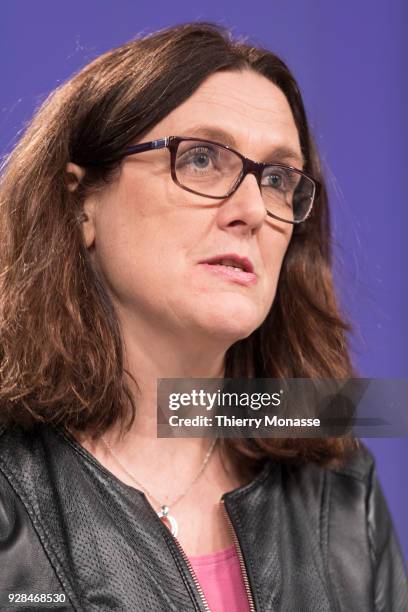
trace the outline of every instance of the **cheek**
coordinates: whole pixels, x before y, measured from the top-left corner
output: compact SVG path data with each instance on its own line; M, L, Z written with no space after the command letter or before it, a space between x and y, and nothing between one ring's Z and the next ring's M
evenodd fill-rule
M273 253L269 257L268 266L271 278L273 278L276 285L279 278L282 266L283 260L287 250L287 244L286 242L279 246L281 247L275 249Z
M262 244L261 248L264 255L264 259L266 272L266 276L268 283L268 291L273 302L281 271L283 260L287 251L290 241L292 231L288 232L283 232L273 236L271 240Z
M191 241L191 237L182 223L182 219L177 219L174 211L163 210L154 215L152 209L146 211L146 207L141 207L136 211L128 208L125 214L112 215L110 210L99 217L97 228L94 254L98 267L111 291L121 302L151 302L160 299L161 294L168 295L183 273L183 263Z

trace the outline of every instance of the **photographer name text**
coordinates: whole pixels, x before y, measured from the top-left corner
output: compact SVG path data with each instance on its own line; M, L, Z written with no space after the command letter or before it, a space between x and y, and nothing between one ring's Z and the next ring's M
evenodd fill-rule
M281 417L264 415L263 417L253 417L241 418L232 416L218 415L211 417L199 415L191 418L180 417L176 415L171 415L168 421L169 425L173 427L247 427L259 429L261 426L268 427L320 427L320 419L316 418L285 418Z

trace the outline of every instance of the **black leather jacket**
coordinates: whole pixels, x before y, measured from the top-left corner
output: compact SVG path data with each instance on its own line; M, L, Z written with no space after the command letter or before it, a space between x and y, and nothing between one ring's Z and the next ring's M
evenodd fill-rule
M3 431L0 436L0 610L55 610L143 612L185 612L202 611L206 608L183 552L176 541L154 512L143 494L119 481L69 436L51 427L42 426L30 434L19 429ZM333 471L311 464L298 468L269 461L251 483L223 496L226 510L235 531L255 610L259 612L279 612L374 611L401 612L408 610L407 580L399 548L369 451L363 447L343 469ZM37 595L37 602L8 604L8 594ZM46 594L57 596L59 601L45 604Z

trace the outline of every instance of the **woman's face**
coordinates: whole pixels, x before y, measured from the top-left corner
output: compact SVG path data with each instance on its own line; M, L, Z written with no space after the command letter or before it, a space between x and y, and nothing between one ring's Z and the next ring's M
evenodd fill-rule
M259 188L253 175L248 175L235 193L224 200L211 200L185 191L174 183L170 174L170 154L167 148L125 157L117 180L86 201L85 207L89 220L84 223L84 235L94 263L99 270L120 317L136 329L174 335L178 338L214 339L228 345L247 336L263 322L273 302L283 258L291 237L292 226L267 217ZM232 145L244 155L256 161L279 161L301 168L301 153L298 134L288 102L281 90L264 77L248 70L241 72L224 72L211 75L189 99L174 110L143 137L143 142L172 135L201 137ZM250 260L254 271L247 284L239 281L229 267L204 264L207 260L232 254ZM277 158L277 150L284 148L294 153Z

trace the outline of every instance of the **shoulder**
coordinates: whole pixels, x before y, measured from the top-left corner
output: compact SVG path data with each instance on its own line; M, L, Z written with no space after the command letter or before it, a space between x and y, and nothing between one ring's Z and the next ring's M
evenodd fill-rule
M14 478L12 464L8 461L8 457L16 456L16 465L20 460L17 455L22 453L22 441L17 432L2 432L0 434L0 565L2 569L0 573L0 608L6 593L25 592L42 592L57 593L61 591L61 586L49 561L47 554L37 533L36 523L26 505L16 478ZM60 608L65 610L72 609L66 606Z
M378 475L374 455L361 441L359 446L341 467L333 469L325 469L314 467L307 470L309 482L320 482L321 502L319 509L321 542L326 549L327 564L330 574L343 577L336 582L339 596L342 600L353 593L354 601L358 601L363 584L367 597L373 597L373 610L379 611L408 609L408 593L406 571L398 539ZM359 585L357 590L355 586L357 575Z
M295 499L297 508L302 508L302 515L313 527L317 535L326 566L335 586L339 601L353 603L356 609L365 609L365 602L372 601L370 610L381 611L408 609L408 593L406 571L399 543L377 473L375 458L369 449L359 440L359 446L340 467L327 468L311 463L298 467L282 466L283 484L286 494Z
M360 499L354 513L349 515L343 510L344 525L342 529L337 528L339 533L336 539L340 547L341 539L346 531L351 533L351 539L355 537L360 546L360 551L354 543L356 559L361 558L361 550L368 550L372 580L372 588L374 599L374 609L379 611L408 609L408 584L406 570L399 542L377 472L374 457L365 446L361 447L353 460L335 473L338 490L334 497L337 504L345 506L338 492L349 492L358 487L361 487ZM360 516L361 525L366 529L361 528L361 538L352 521L358 522ZM349 485L344 487L344 481ZM349 499L354 497L349 495Z
M356 554L365 547L372 565L376 566L391 538L396 541L391 517L377 472L375 457L363 442L359 440L358 446L339 467L323 467L312 462L299 467L283 466L282 471L286 488L294 495L301 497L302 503L310 514L319 516L322 531L326 530L327 537L340 544L348 542L350 550L355 549Z
M392 529L392 522L378 476L375 459L372 453L363 442L358 441L358 446L339 467L323 467L312 463L296 468L284 468L289 481L295 482L295 487L300 493L311 511L318 511L322 520L326 521L326 527L330 537L343 538L343 542L349 540L352 548L357 541L367 545L371 562L375 565Z
M362 482L368 484L372 476L375 469L375 459L372 453L364 443L360 440L358 440L358 446L343 463L340 467L334 468L331 469L332 473L340 478L346 478Z
M293 496L299 496L311 513L320 512L322 506L327 508L327 512L333 512L334 508L338 513L342 510L347 513L356 512L365 512L367 496L371 488L376 475L375 460L371 452L362 442L358 440L358 447L343 461L341 465L326 467L313 462L297 465L282 463L280 467L282 476L282 485L286 494Z
M35 480L34 467L41 469L39 462L35 460L35 439L36 435L34 432L28 433L18 427L9 428L1 427L0 432L0 532L2 539L7 541L11 536L16 537L19 531L23 534L29 524L29 519L24 502L24 482L31 482L35 487Z
M6 539L13 534L17 541L27 539L33 535L36 529L34 508L40 492L46 490L47 459L49 448L44 442L43 435L43 428L39 427L28 430L16 426L0 428L0 531L1 537Z
M58 428L49 424L39 424L26 429L18 425L8 427L6 426L0 426L0 468L7 466L21 469L25 467L27 468L31 465L38 465L47 460L48 455L60 452L64 445L62 431Z
M316 463L311 462L301 465L281 464L282 475L286 485L292 490L300 490L305 498L310 498L310 504L316 503L323 497L334 496L338 505L350 508L351 506L358 507L364 510L367 496L377 479L375 459L371 451L358 439L358 446L343 461L340 465L326 467Z

